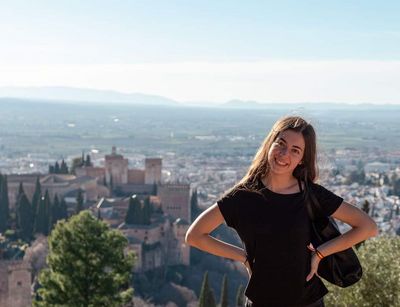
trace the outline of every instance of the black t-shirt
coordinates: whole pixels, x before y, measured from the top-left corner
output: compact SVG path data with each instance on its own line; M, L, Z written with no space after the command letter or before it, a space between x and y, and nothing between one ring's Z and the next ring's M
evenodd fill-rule
M275 307L300 306L313 303L325 295L328 291L320 279L315 275L310 281L306 282L306 277L310 271L311 253L306 246L310 243L310 221L303 197L302 192L287 194L275 193L264 186L261 180L258 180L258 186L256 191L248 191L240 189L235 189L226 194L217 201L218 206L228 226L236 230L242 241L248 255L253 255L252 274L245 291L246 297L251 300L254 306L268 306ZM343 199L320 185L313 183L310 188L319 202L322 209L322 215L331 216L341 204Z

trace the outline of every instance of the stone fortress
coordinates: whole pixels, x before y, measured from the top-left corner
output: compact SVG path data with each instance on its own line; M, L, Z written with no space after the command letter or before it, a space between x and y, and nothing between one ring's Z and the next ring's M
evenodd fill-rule
M137 257L134 268L134 272L142 272L170 265L190 265L190 248L185 242L185 234L189 226L191 214L190 205L191 190L189 184L162 183L162 158L145 158L145 169L128 169L128 160L116 152L117 148L113 147L111 154L106 155L104 167L92 166L83 166L75 169L75 175L65 174L52 174L44 175L38 174L8 175L8 191L11 210L14 208L18 189L21 182L28 199L32 198L35 188L37 178L39 178L43 194L47 189L52 200L56 194L67 202L69 212L72 214L75 209L77 191L82 190L86 208L92 211L94 215L99 216L113 228L118 228L129 240L129 249L135 251ZM30 295L31 275L29 266L23 261L6 262L0 260L0 307L7 306L30 306ZM153 210L150 219L150 224L125 224L125 218L129 205L129 198L133 195L138 198L142 204L147 199Z

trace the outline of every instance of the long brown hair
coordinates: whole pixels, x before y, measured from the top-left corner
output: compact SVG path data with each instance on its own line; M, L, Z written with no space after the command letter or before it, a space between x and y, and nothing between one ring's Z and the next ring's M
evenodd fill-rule
M288 116L278 120L273 126L271 130L264 140L257 152L246 174L230 191L234 190L237 188L249 190L256 190L258 179L265 175L268 175L270 168L268 161L268 153L273 143L281 132L288 130L291 130L302 133L305 142L305 146L303 158L303 163L298 165L293 172L294 177L304 182L308 187L308 183L313 182L317 179L318 175L317 159L316 155L317 151L316 146L316 135L313 126L302 118L298 116Z

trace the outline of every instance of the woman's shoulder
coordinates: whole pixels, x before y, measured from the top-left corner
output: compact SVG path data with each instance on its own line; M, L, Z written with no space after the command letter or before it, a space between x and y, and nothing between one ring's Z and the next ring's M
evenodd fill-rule
M259 194L259 192L256 188L249 186L245 184L238 184L223 193L223 196L226 197L233 197L237 198L244 197L249 197L253 195Z

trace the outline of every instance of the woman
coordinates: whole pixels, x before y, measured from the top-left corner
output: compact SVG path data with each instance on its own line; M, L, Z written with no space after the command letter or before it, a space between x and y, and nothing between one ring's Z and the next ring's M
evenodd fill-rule
M313 127L300 117L290 116L277 121L256 154L246 176L227 193L198 217L189 228L186 234L186 242L190 245L210 253L242 262L248 271L250 279L245 291L246 305L256 307L263 306L324 306L323 297L328 291L316 273L321 258L346 249L368 238L377 235L377 227L373 220L365 213L322 186L315 183L317 176L316 153L316 136ZM310 220L305 203L304 192L313 193L322 208L319 216L331 216L348 224L352 227L350 231L317 247L310 246ZM224 221L230 227L234 228L244 243L245 249L239 248L208 235Z

